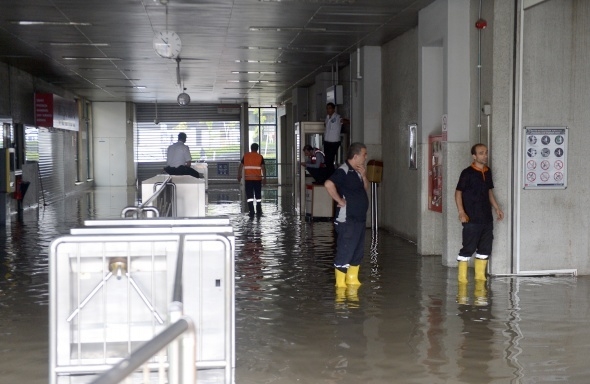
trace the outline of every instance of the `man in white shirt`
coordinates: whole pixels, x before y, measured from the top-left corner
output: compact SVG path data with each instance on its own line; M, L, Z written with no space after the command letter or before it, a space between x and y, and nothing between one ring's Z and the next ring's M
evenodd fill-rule
M331 172L335 169L334 162L341 143L340 137L342 125L345 121L340 115L335 112L335 103L329 103L326 105L327 113L325 121L325 131L323 139L323 144L325 156L325 163L330 172Z
M192 161L189 147L184 144L187 138L186 133L182 132L178 134L178 141L167 148L167 165L164 169L169 175L189 175L198 178L203 177L195 169L191 168L191 163Z

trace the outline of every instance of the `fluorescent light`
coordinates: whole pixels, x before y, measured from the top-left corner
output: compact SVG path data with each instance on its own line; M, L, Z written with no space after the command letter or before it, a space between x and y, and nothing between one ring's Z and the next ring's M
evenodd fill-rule
M111 45L107 43L88 43L68 42L49 42L48 44L52 46L87 46L102 47L106 47Z
M254 63L273 64L283 64L287 63L286 61L282 61L264 60L235 60L236 63Z
M295 2L300 3L304 3L337 4L352 4L356 2L356 0L257 0L260 2L264 2L291 3Z
M124 59L113 57L73 57L63 56L65 57L61 57L65 60L80 60L109 61L119 61Z
M121 85L107 85L104 87L109 88L131 88L140 89L144 89L147 87L145 86L141 86L127 85L129 86Z
M291 27L259 26L250 26L249 29L251 31L269 31L286 32L298 32L302 31L311 32L325 32L327 28L305 27L307 28L299 27Z
M269 83L269 81L267 80L229 80L226 82L233 83Z
M14 24L26 26L48 25L53 26L89 26L93 25L91 23L81 22L59 22L37 21L13 21L10 23Z
M232 74L276 74L279 72L269 71L232 71Z
M240 46L239 49L259 50L282 50L285 48L281 47L269 47L251 46Z

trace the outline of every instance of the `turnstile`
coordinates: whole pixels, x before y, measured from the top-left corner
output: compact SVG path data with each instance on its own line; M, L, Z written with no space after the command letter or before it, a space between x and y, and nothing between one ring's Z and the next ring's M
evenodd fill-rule
M174 186L175 194L176 217L202 217L206 215L206 195L205 191L206 185L205 179L198 179L194 177L186 175L177 176L171 176L171 182ZM142 200L145 202L153 195L156 190L170 175L157 175L153 177L142 181Z
M179 250L183 256L182 286L184 315L192 318L197 327L197 383L233 383L235 366L234 254L235 248L233 230L227 217L212 217L191 219L101 220L85 221L85 227L72 229L70 235L55 239L50 248L50 359L51 383L62 384L87 383L90 376L98 374L124 358L139 345L150 340L168 325L168 308L171 302ZM161 356L154 356L148 365L155 376L159 366L168 364L165 351Z

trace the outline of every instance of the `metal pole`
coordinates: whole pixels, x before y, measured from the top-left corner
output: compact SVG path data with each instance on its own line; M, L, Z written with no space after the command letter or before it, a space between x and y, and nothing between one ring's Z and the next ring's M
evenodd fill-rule
M378 212L377 191L377 183L373 182L371 182L371 224L372 230L377 231L378 229Z

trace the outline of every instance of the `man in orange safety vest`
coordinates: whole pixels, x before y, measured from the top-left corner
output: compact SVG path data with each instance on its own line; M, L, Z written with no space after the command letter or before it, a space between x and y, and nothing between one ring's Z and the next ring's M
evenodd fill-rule
M255 216L254 203L256 199L256 213L258 216L262 216L261 197L261 191L262 183L266 184L266 171L263 156L258 153L259 146L256 142L251 145L251 151L244 155L239 166L237 180L240 182L243 174L245 181L245 188L250 217Z

